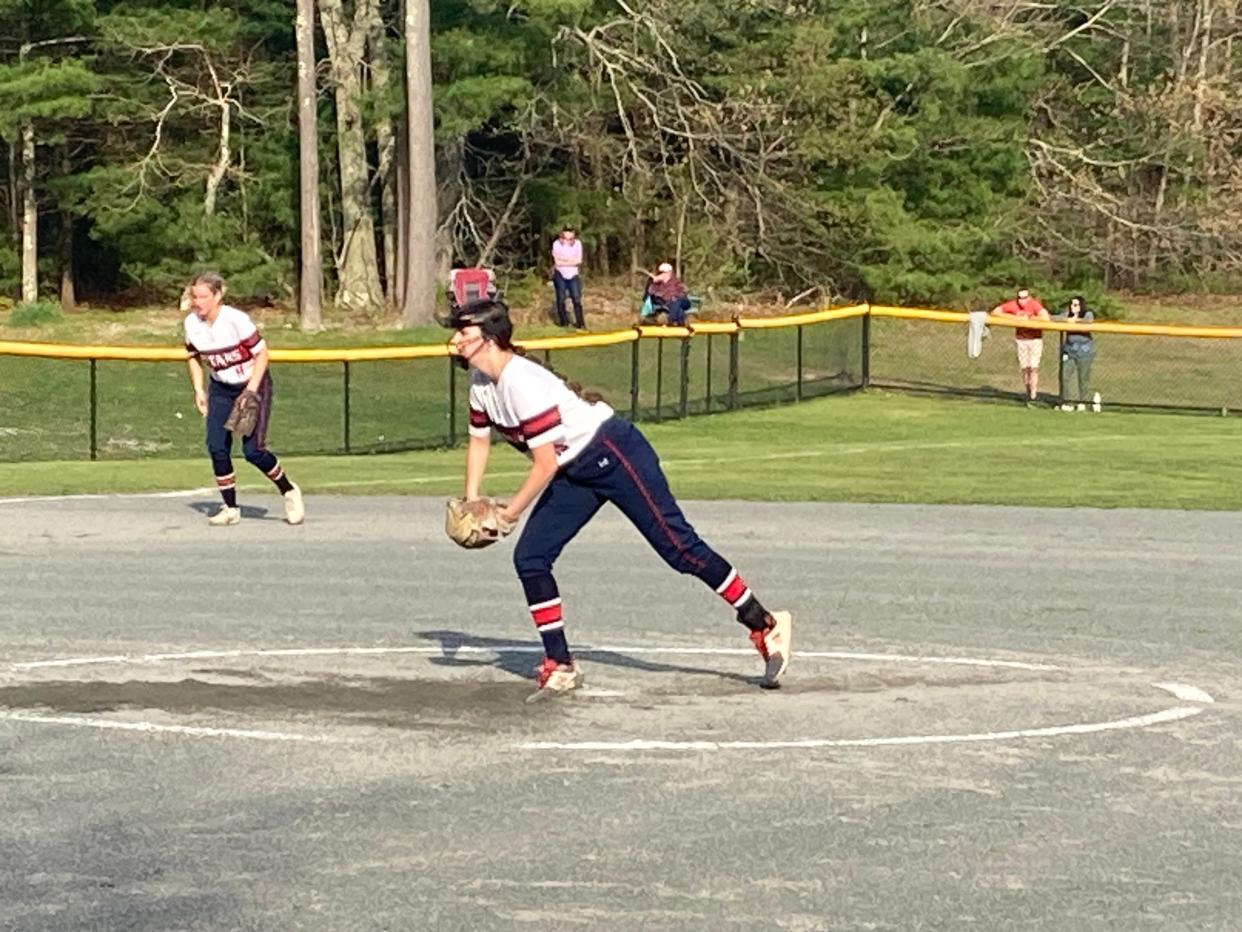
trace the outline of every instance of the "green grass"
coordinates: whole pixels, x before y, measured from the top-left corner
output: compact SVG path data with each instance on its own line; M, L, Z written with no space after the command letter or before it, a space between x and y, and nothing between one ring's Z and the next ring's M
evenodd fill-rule
M465 374L441 358L349 364L349 449L354 452L439 446L464 435ZM203 446L201 421L193 406L184 364L101 361L96 366L97 419L96 442L99 459L195 457ZM87 361L0 356L0 461L88 459L90 448L90 367ZM287 454L337 453L345 449L345 370L341 364L274 364L275 404L269 443ZM740 342L738 391L743 403L765 403L794 398L796 333L792 330L746 332ZM822 381L805 389L808 397L832 387L858 384L860 335L857 321L804 330L804 376ZM550 361L559 371L603 393L618 409L629 412L633 344L551 352ZM681 340L644 340L640 349L640 420L675 417L680 404L679 381ZM695 413L723 407L727 396L729 341L724 335L689 341L687 412ZM457 403L449 407L449 372L453 372ZM707 381L709 344L712 354L710 388Z
M1099 337L1092 382L1110 405L1186 405L1218 410L1242 411L1242 384L1237 341L1106 335ZM456 405L448 401L449 368L443 359L350 364L348 447L355 452L433 447L463 437L465 379L456 374ZM97 450L101 460L197 458L203 446L201 422L192 406L183 364L108 362L97 363ZM90 447L90 369L86 362L0 356L0 461L86 460ZM980 359L967 359L962 325L877 319L871 322L873 384L979 394L995 398L1017 394L1019 381L1011 331L996 327ZM276 405L269 443L288 457L339 453L346 448L344 370L341 364L275 365ZM798 332L791 329L745 331L739 341L737 392L743 405L795 400ZM802 329L803 397L810 397L857 384L861 373L861 322L851 319ZM104 311L70 315L38 336L58 340L86 338L108 342L177 344L181 315L164 309L136 315L123 324ZM600 391L620 410L630 411L631 343L617 346L552 352L551 363L560 371ZM679 414L680 341L644 340L640 346L638 410L644 424ZM287 316L273 312L261 323L271 345L282 348L400 345L444 340L444 330L338 329L319 334L301 334ZM729 338L699 336L688 343L688 414L724 408L728 390ZM1152 306L1137 306L1128 321L1236 324L1238 308ZM1058 392L1056 337L1046 337L1041 386L1045 393ZM557 329L532 325L522 335L558 333Z
M686 498L773 501L832 501L1218 509L1242 509L1237 451L1242 444L1242 423L1232 418L1109 413L1093 415L979 402L872 392L814 400L795 406L751 410L643 427L658 449L676 493ZM285 457L290 473L311 493L456 494L461 487L464 452L457 449L371 456ZM130 492L199 487L211 484L206 454L198 458L84 463L0 464L0 495ZM488 488L497 495L513 491L524 472L524 460L505 448L496 447ZM243 493L271 487L240 462Z
M1096 338L1097 351L1091 377L1092 385L1114 404L1179 406L1242 410L1242 342L1235 340L1102 334ZM993 327L980 357L972 360L965 354L966 327L906 320L876 319L872 321L871 373L873 381L893 385L930 386L983 393L1018 391L1021 386L1012 329ZM1042 392L1058 393L1058 335L1046 334L1040 371Z

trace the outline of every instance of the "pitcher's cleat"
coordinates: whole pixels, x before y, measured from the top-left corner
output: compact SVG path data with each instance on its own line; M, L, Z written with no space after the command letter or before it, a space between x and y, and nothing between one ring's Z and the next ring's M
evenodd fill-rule
M750 632L750 639L765 662L765 671L759 685L766 689L780 689L780 679L789 664L792 652L792 614L786 611L777 611L769 614L770 625L766 630Z
M208 524L215 527L236 525L240 523L241 515L239 507L222 506L217 511L208 518Z
M292 488L283 495L285 516L286 522L291 525L301 524L304 520L305 514L303 496L300 487L296 484L292 484Z
M575 663L565 664L556 661L546 656L536 669L536 677L537 691L527 698L528 703L563 695L581 687L585 677Z

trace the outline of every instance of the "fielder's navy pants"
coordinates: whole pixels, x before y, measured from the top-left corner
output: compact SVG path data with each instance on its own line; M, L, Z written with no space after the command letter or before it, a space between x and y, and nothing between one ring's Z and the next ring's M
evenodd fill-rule
M515 566L537 627L559 623L561 616L559 591L552 573L553 564L566 546L607 501L620 509L665 561L678 572L695 576L732 603L740 605L751 594L729 564L697 535L672 495L654 450L639 429L615 415L603 424L587 448L572 461L561 468L536 503L514 550Z
M244 389L245 385L232 385L220 382L213 378L208 381L208 410L206 420L206 444L217 480L234 475L231 455L233 436L224 426L236 399ZM242 439L245 459L270 477L277 471L277 458L265 445L272 400L272 381L269 374L265 374L259 386L260 412L255 432Z

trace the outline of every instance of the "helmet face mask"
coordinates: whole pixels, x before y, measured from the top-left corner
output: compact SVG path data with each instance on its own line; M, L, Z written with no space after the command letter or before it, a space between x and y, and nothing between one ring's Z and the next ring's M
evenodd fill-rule
M502 301L489 299L470 303L453 308L449 316L441 321L443 325L456 331L460 331L471 326L477 326L483 339L494 343L503 349L510 349L513 327L507 306ZM468 360L458 355L458 364L464 368L468 368Z

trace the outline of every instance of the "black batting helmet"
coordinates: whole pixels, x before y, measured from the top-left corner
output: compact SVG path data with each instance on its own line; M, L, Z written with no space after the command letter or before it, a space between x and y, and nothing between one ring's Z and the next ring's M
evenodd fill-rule
M468 326L477 325L485 338L491 339L503 346L507 346L512 336L513 328L507 305L502 301L495 299L486 299L454 307L447 318L441 319L444 326L458 331Z

